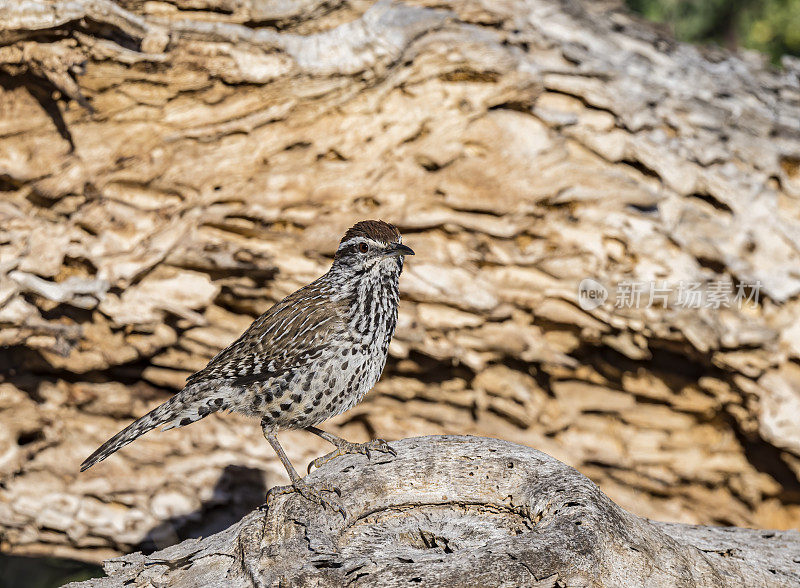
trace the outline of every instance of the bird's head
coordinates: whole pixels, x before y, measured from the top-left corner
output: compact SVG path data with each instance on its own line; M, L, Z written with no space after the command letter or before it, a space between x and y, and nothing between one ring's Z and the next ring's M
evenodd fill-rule
M399 273L402 269L404 255L414 255L414 251L407 246L402 244L402 238L396 227L383 221L377 220L359 221L347 231L341 241L335 255L333 267L337 269L360 274L371 273Z

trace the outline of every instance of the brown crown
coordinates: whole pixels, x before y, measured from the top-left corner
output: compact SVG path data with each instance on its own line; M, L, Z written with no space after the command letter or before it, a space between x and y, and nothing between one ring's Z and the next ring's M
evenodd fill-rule
M366 237L386 244L399 242L400 234L396 227L390 224L380 220L368 220L358 222L347 231L341 241L341 243L356 237Z

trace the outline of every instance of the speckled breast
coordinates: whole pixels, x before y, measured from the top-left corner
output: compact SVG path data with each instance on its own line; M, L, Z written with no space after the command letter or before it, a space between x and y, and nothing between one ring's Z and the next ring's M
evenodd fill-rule
M331 345L318 360L295 372L284 381L265 382L251 393L262 398L258 410L275 429L299 428L317 424L347 410L360 401L379 379L387 357L381 348L376 349L366 344L344 342L338 345Z

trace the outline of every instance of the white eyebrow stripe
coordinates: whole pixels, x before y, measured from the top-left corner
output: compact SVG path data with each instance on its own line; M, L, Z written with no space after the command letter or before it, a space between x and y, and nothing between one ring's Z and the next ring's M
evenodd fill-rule
M343 242L339 245L338 250L355 243L360 242L366 241L366 238L362 237L355 237Z
M341 243L337 249L337 251L342 249L352 244L360 242L369 242L382 247L386 245L384 243L368 237L359 236L350 239ZM397 243L402 243L402 236L398 235Z

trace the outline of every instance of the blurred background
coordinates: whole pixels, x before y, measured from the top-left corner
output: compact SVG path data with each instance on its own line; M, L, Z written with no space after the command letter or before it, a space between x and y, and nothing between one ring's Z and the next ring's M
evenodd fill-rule
M779 64L784 55L800 56L800 1L792 0L626 0L626 5L634 12L654 22L666 24L678 40L705 44L712 43L735 51L744 48L759 51L769 56L773 63Z
M384 377L364 402L324 427L353 441L432 434L471 434L502 438L540 449L579 469L625 509L657 520L786 529L800 526L800 64L800 0L575 2L566 0L344 1L119 0L115 11L51 0L35 11L21 2L0 7L0 188L0 586L51 586L100 573L101 560L134 550L150 551L222 530L262 503L266 489L287 479L255 420L217 414L183 429L151 433L80 476L77 467L101 442L164 400L274 302L327 271L341 233L357 220L378 217L397 225L414 251L401 278L401 315ZM287 432L280 439L298 470L330 448L304 432ZM588 279L608 290L608 299L588 305L578 289ZM697 307L680 302L680 285L693 285L703 296ZM637 304L619 297L624 283L644 285ZM651 303L648 293L656 286L671 291L667 301ZM730 295L715 305L710 294L722 288Z

